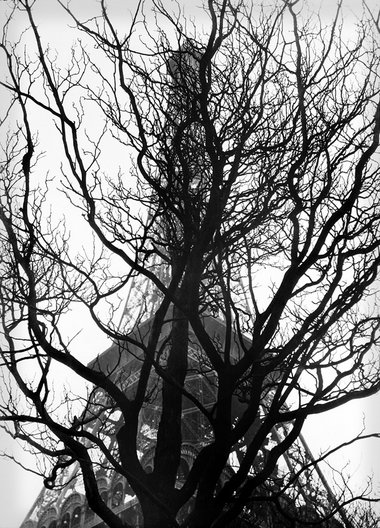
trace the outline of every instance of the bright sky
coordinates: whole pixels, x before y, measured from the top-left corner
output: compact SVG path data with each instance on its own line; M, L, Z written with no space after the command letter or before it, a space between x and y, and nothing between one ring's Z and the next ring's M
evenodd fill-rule
M314 454L317 455L319 450L350 439L361 431L364 416L368 432L379 431L380 427L379 408L380 410L380 395L365 401L353 402L343 409L313 418L308 421L304 430L304 434ZM34 501L42 486L42 482L40 478L25 471L13 463L0 458L0 528L18 528ZM379 446L374 442L366 442L353 448L347 449L335 458L337 465L343 466L350 462L350 470L356 483L364 480L371 472L375 473L375 490L380 494L380 468L376 466L376 452ZM67 46L68 33L62 32L62 15L52 0L37 0L36 5L39 11L39 26L45 42L54 41L54 46ZM83 311L66 321L72 331L83 329L76 342L77 349L86 352L89 360L108 346L107 340L93 332L87 314ZM33 463L21 447L11 441L0 430L0 448L12 454L27 465ZM328 0L304 0L314 9L320 9L322 17L328 19L334 11L335 2ZM355 14L360 12L360 0L345 0L345 21L349 27L354 28ZM91 15L94 4L91 0L73 0L71 4L74 9L78 8L84 17ZM120 9L120 13L125 12L126 1L116 0L112 5ZM368 0L367 5L375 11L377 7L377 0ZM0 10L5 10L7 3L3 1ZM185 5L191 5L190 0L185 1ZM132 2L127 2L129 10Z

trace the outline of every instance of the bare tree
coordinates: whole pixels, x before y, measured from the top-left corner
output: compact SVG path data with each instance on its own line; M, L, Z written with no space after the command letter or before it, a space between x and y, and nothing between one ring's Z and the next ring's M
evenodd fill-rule
M151 11L138 6L127 28L100 0L100 13L83 22L64 2L57 2L80 34L66 63L43 42L33 0L14 1L3 31L1 46L8 76L1 84L10 106L2 117L3 137L0 221L2 225L1 292L3 392L0 419L8 431L53 461L44 483L53 488L62 472L79 463L89 506L112 528L126 525L103 499L98 484L99 471L111 469L126 478L141 507L145 528L171 526L220 528L241 517L254 497L279 504L280 489L261 491L274 476L279 459L295 445L307 417L376 393L380 388L378 353L380 320L376 307L380 236L380 172L374 156L379 143L380 114L378 69L379 59L369 21L358 24L355 39L345 38L340 6L332 23L325 27L316 15L308 17L300 2L279 1L272 10L241 1L211 0L203 7L208 19L201 29L176 6L172 12L156 0ZM98 328L113 340L109 354L86 365L62 329L62 318L79 303L87 308ZM186 410L196 411L198 444L190 470L179 479ZM56 364L70 370L88 386L88 393L56 395L53 384ZM94 238L77 251L68 234L74 223L85 223ZM60 222L51 207L58 187L74 222ZM120 326L116 318L121 300L129 297ZM28 30L11 39L22 16ZM45 150L53 171L43 178ZM291 476L281 487L288 490L295 479Z

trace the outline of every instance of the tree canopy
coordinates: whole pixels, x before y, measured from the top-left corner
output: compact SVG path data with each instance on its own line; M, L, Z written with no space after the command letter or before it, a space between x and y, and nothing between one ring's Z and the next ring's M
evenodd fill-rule
M0 421L10 433L50 459L44 485L54 489L62 472L78 463L89 507L112 528L126 525L101 496L98 471L111 471L123 477L139 502L145 527L219 528L245 519L253 503L283 509L284 496L299 497L299 483L310 467L306 459L300 469L277 479L279 460L296 446L306 418L380 391L379 356L378 270L380 262L380 172L377 153L380 132L379 57L373 19L357 21L356 34L346 37L340 3L328 24L298 1L279 1L270 6L241 1L210 0L204 4L201 25L177 3L170 7L158 0L122 16L103 0L85 20L63 1L57 1L76 35L71 49L57 52L40 31L37 0L11 1L0 47L7 74L1 85L7 105L2 115L0 271L3 385L0 406ZM88 363L74 350L75 336L65 334L63 318L79 304L87 309L98 329L110 338L110 350ZM82 379L82 393L55 391L58 364ZM181 454L189 443L195 447L191 461L183 472ZM341 507L332 501L319 515L329 518ZM75 236L80 228L84 234L79 243Z

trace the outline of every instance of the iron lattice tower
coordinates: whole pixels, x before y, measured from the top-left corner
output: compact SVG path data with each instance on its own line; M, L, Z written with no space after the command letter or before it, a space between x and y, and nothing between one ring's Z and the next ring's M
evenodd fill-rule
M88 507L78 463L61 473L54 490L43 488L23 523L21 528L104 528L104 524ZM198 113L196 93L198 89L199 52L188 43L172 56L168 63L171 91L165 126L165 134L168 139L167 147L169 151L179 124L189 117L189 113ZM148 338L152 318L160 302L160 294L146 278L135 277L131 284L119 326L121 332L126 332L143 342ZM135 346L116 342L90 363L93 368L106 372L128 394L133 394L138 380L141 364L141 350ZM118 475L100 458L97 479L101 495L111 508L132 526L140 527L142 520L138 502L127 480ZM176 482L181 486L199 450L212 439L211 428L204 416L189 399L183 397L182 416L182 454ZM216 399L217 382L215 374L204 359L204 354L194 334L190 329L189 338L188 371L185 386L189 393L197 394L199 401L205 409L211 409ZM151 396L144 406L140 414L138 445L141 461L147 472L152 467L161 406L160 379L153 376L150 389ZM107 439L109 450L116 452L115 436L120 424L119 413L109 403L106 396L101 390L94 388L85 415L89 432L103 435ZM186 163L190 170L189 192L199 201L208 193L207 182L202 175L208 172L203 154L203 132L196 119L191 119ZM218 317L217 309L213 306L205 314L204 323L207 333L223 344L226 328L222 318ZM301 451L305 461L312 461L312 455L304 439L300 437L299 441L290 452L285 455L285 465L289 471L297 472L296 461ZM157 253L146 263L164 285L168 283L170 275L170 258L160 258ZM157 222L159 237L163 242L161 253L165 257L165 242L169 236L180 237L174 220L170 228L165 221ZM225 471L222 480L226 480L239 464L239 457L236 453L231 456L230 465ZM158 346L163 348L171 329L169 323L162 332ZM236 397L232 412L238 417L243 411L244 405ZM286 432L279 427L273 436L273 442L279 442ZM329 496L334 497L321 472L320 475ZM231 354L240 355L237 339ZM263 413L271 397L268 393L268 401L262 403ZM270 519L266 525L264 518L261 526L271 528ZM149 212L148 224L154 213ZM248 302L243 300L249 312ZM249 338L245 344L249 348Z

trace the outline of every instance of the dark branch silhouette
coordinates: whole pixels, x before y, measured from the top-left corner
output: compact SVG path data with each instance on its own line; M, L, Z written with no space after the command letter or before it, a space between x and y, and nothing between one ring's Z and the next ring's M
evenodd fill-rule
M307 20L300 2L279 2L271 11L242 1L210 0L204 8L207 18L201 29L184 16L179 5L172 11L156 0L151 11L140 2L128 21L118 19L102 0L98 12L83 22L65 2L57 2L79 34L70 52L60 57L40 32L37 3L27 0L15 2L3 29L1 49L8 71L1 85L8 105L2 117L1 202L0 212L2 253L0 267L3 389L0 404L0 421L7 431L51 462L44 475L47 488L60 487L67 472L82 479L88 505L110 528L128 526L102 495L99 475L119 474L140 506L144 528L168 526L190 528L249 526L271 512L279 526L337 525L336 512L354 528L370 511L347 513L341 506L357 498L347 487L335 500L326 489L306 504L304 484L317 465L298 445L305 419L379 392L379 324L377 282L380 259L380 172L376 157L380 134L379 61L374 34L379 18L363 20L349 42L344 32L340 4L330 25L325 27L316 15ZM110 338L110 349L88 364L75 349L75 331L68 337L63 320L79 303L86 308L98 330ZM57 365L83 380L81 394L54 390ZM80 248L69 233L82 228L85 235ZM277 465L285 457L293 470L281 476ZM65 202L66 219L61 219L54 208ZM181 455L188 444L193 446L191 461ZM21 16L27 31L14 33Z

